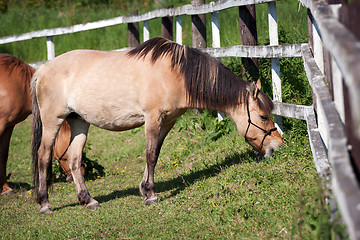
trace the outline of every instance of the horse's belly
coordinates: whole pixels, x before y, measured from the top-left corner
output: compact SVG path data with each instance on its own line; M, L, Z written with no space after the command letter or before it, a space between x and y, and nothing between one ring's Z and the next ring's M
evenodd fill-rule
M116 102L110 98L106 101L101 101L101 97L97 102L90 100L84 102L88 104L78 103L72 109L86 121L91 124L98 127L109 130L118 131L122 131L132 129L143 125L145 121L143 112L139 105L135 102L128 99L128 102L124 101L120 101Z
M144 117L142 114L134 113L128 113L126 114L122 113L121 115L113 116L115 115L100 116L84 117L85 120L93 125L101 128L104 129L115 131L123 131L139 127L143 125L144 123Z

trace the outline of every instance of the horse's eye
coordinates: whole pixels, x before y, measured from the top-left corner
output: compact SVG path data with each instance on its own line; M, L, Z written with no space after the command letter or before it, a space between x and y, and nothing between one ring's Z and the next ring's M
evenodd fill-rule
M263 121L267 121L269 119L268 116L260 116L261 120Z

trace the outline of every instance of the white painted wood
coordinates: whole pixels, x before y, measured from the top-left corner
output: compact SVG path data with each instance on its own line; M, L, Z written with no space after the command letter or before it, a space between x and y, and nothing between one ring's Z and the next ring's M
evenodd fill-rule
M278 45L278 30L277 19L276 2L272 2L268 3L268 13L269 31L269 35L270 45Z
M333 58L332 59L331 66L332 70L333 88L334 96L334 100L335 106L343 123L345 123L345 116L344 101L343 84L343 80L342 75L339 68L338 67L337 63L335 62Z
M314 47L313 52L314 58L321 72L324 73L324 67L323 50L323 46L321 38L320 33L315 20L313 22L314 24L312 25L313 31L313 43Z
M275 58L271 59L271 72L272 78L273 96L273 100L281 102L282 100L281 80L280 77L280 65L279 58Z
M333 191L335 196L343 219L347 226L347 230L352 240L353 239L360 239L360 189L352 166L347 148L347 141L344 130L343 124L342 124L334 103L331 99L330 94L323 80L325 76L321 72L314 59L310 50L309 46L303 45L302 50L305 70L310 84L318 100L317 105L323 109L322 113L317 113L323 115L323 120L326 127L328 139L328 156L332 169L332 183Z
M317 24L322 36L323 43L337 63L343 76L344 81L349 90L349 96L352 102L351 107L353 127L354 132L359 138L360 136L360 80L360 42L346 27L339 22L332 8L324 0L299 0L308 8L309 8Z
M55 48L53 38L53 36L49 36L49 38L48 36L46 40L47 50L47 59L50 60L54 59L55 57Z
M200 49L200 50L208 53L213 56L218 57L235 57L258 58L270 58L293 57L301 57L301 44L292 44L288 45L264 46L257 46L239 45L227 47L216 48L212 48Z
M324 179L325 184L329 184L330 183L326 183L330 180L331 171L331 167L329 163L327 154L325 149L323 145L321 137L317 127L316 121L316 117L314 111L312 107L305 109L305 111L304 111L306 119L305 119L307 123L309 140L314 160L315 166L320 177Z
M273 100L276 101L282 102L282 91L281 87L280 68L280 63L278 58L275 58L271 60L271 70L272 82L273 96ZM269 3L268 4L268 13L269 31L270 45L278 45L278 30L277 19L276 2L271 2ZM282 136L283 132L283 125L281 116L275 115L275 125Z
M211 15L212 24L211 22L212 29L212 47L215 48L220 48L220 32L219 27L218 12L214 12Z
M180 15L181 16L177 16L176 19L176 42L181 45L182 45L182 16Z
M211 12L211 17L212 35L212 47L215 48L220 48L220 34L218 16L218 12L213 12L212 14ZM225 118L225 114L221 112L218 112L217 114L219 123L221 121ZM221 58L219 57L218 58L221 62Z
M320 30L319 30L315 19L314 18L312 22L313 42L313 47L312 51L314 58L315 61L318 67L322 74L324 74L324 65L323 50L323 46L320 34ZM317 105L317 109L316 109L318 113L317 119L318 123L318 128L323 140L326 147L328 148L329 137L328 136L326 128L325 119L325 113L321 105ZM319 101L318 97L315 101Z
M327 148L329 147L329 138L327 129L326 118L326 113L321 104L317 104L317 117L318 127L319 131L324 143ZM317 98L317 102L321 100L319 98L317 95L316 100Z
M301 57L301 46L306 44L294 44L290 45L270 46L250 46L240 45L228 47L214 48L198 49L205 52L213 56L218 58L225 57L247 57L268 58L291 57ZM124 51L134 49L131 47L127 47L113 50L114 51ZM34 63L29 63L35 66L40 66L45 62L36 62Z
M144 42L150 39L149 26L149 21L145 21L144 23L143 32L143 40Z
M304 120L306 120L306 111L309 109L313 109L313 107L311 106L298 105L280 102L273 101L274 105L274 110L273 108L272 113L277 115L286 117L299 119Z

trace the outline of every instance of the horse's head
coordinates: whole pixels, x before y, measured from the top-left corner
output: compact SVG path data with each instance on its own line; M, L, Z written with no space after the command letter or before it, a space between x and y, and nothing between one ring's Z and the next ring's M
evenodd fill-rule
M242 134L247 142L266 157L271 157L273 153L283 142L281 137L274 125L271 112L273 104L270 98L262 92L260 91L261 85L260 79L255 83L251 83L247 90L244 105L238 107L229 115L236 124L238 129Z

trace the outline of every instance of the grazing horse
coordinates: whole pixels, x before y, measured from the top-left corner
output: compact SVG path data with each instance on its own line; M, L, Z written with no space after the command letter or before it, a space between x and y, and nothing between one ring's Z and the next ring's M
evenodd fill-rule
M2 191L1 195L7 195L15 193L9 186L7 182L6 167L8 156L10 140L13 130L16 124L26 119L32 110L32 99L30 93L30 81L35 71L35 69L21 60L9 54L0 54L0 186L2 187ZM60 130L61 137L57 139L57 143L55 149L55 153L58 153L58 158L61 162L60 164L65 171L68 167L66 162L67 154L64 154L69 143L71 133L69 129L65 131L66 123ZM59 157L63 155L61 159Z
M92 209L99 207L99 203L88 194L83 177L80 172L80 161L90 123L106 130L122 131L139 127L145 124L146 150L146 166L140 186L140 191L146 206L155 203L157 199L154 189L154 170L164 138L177 120L189 108L206 108L223 112L233 120L240 132L250 144L268 157L282 144L282 139L271 120L272 101L260 89L260 80L257 84L244 81L234 74L215 58L194 48L183 46L162 38L152 38L131 51L111 52L88 50L76 50L64 54L43 65L35 74L31 83L33 93L33 150L34 178L37 200L40 205L40 214L53 212L48 199L48 179L51 174L48 169L51 164L51 149L57 132L64 120L68 121L72 133L71 142L68 151L68 160L80 204Z

